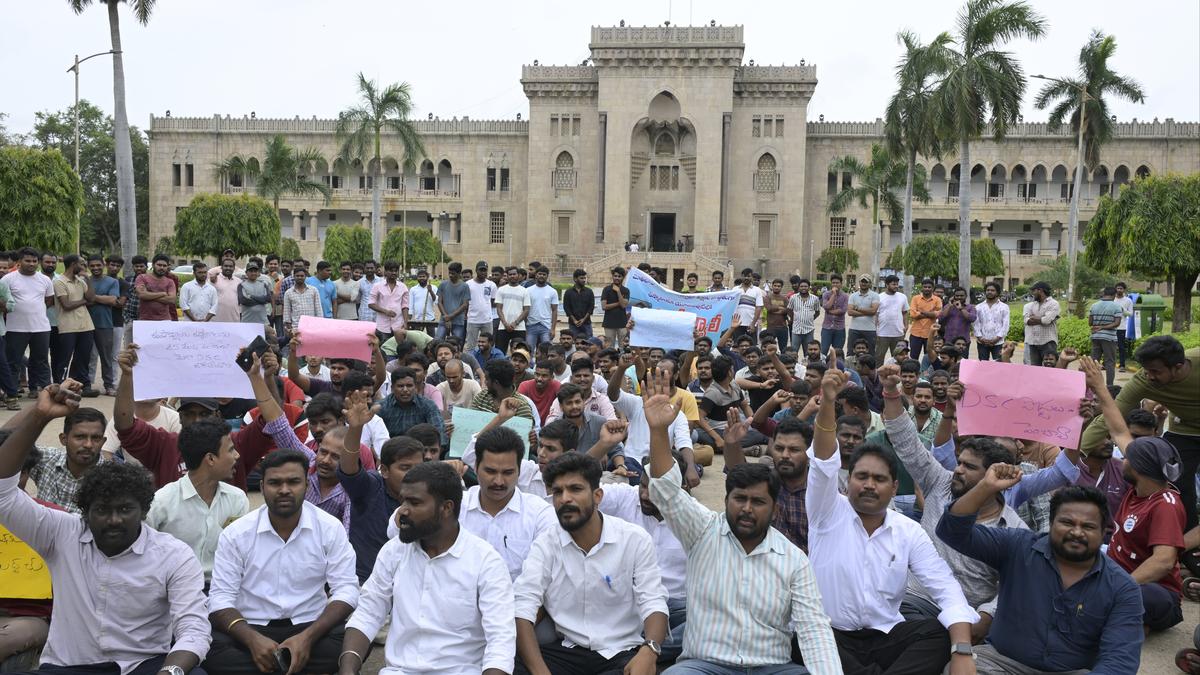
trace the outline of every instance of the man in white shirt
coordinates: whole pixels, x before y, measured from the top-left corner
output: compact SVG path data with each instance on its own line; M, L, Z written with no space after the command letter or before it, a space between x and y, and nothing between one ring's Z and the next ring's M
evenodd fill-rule
M245 492L227 482L232 480L240 456L232 443L229 426L222 419L204 418L181 430L178 439L178 448L188 471L186 475L156 491L146 522L150 527L174 536L192 549L200 563L207 582L211 577L216 548L223 529L248 512L248 499Z
M424 331L432 335L437 326L438 296L438 288L429 282L429 272L423 269L417 272L417 285L412 287L409 292L410 314L410 324L413 329Z
M493 547L459 525L459 513L463 498L459 476L445 463L424 463L407 471L400 486L399 537L386 543L380 551L373 572L364 585L358 607L348 620L338 671L341 675L359 674L373 638L389 619L391 625L385 645L386 671L400 673L470 674L499 675L513 672L515 632L512 586L503 561Z
M526 332L526 320L531 310L531 301L528 289L520 285L520 277L516 267L509 267L506 271L507 283L496 290L495 303L499 322L495 335L496 348L507 355L510 342L514 340L524 340Z
M890 275L885 278L885 292L879 296L879 304L876 316L877 324L874 350L876 364L883 364L886 356L890 355L893 349L904 337L908 329L909 313L909 306L907 297L899 291L899 276Z
M342 648L345 620L357 605L359 590L355 570L355 555L341 521L304 500L309 462L305 455L295 450L275 450L261 462L263 505L226 528L221 535L215 556L209 599L210 618L213 628L213 644L204 668L213 673L249 675L273 671L335 673Z
M845 673L939 673L949 663L949 675L975 674L970 630L979 617L967 602L948 565L942 560L920 524L887 507L897 489L898 462L893 454L872 443L858 447L850 459L847 495L838 493L838 476L842 464L836 434L835 399L846 381L845 373L834 368L827 371L822 380L821 404L816 418L813 444L810 449L806 504L809 527L809 552L825 609L834 632ZM921 582L942 609L939 618L905 621L899 611L910 573Z
M617 518L605 518L597 512L597 505L602 499L600 463L592 457L575 452L562 455L547 466L543 477L551 492L560 527L542 534L535 542L514 587L518 659L513 674L577 673L581 675L622 672L638 675L653 675L668 628L667 592L662 584L653 540L642 528ZM539 645L533 628L542 607L563 639Z
M745 334L750 336L754 343L757 343L757 334L766 295L763 289L753 284L753 271L749 267L742 270L737 289L741 294L733 314L740 319L740 324L733 334L735 342L739 336Z
M498 285L488 278L488 263L480 259L475 266L475 276L467 281L469 296L468 307L466 319L466 338L463 344L470 345L475 345L480 332L492 332L492 311Z
M19 260L17 269L0 278L0 284L7 286L14 301L14 307L5 315L6 331L4 338L7 364L15 381L28 348L28 372L29 398L36 398L36 392L51 382L49 358L51 327L47 312L55 304L52 279L39 271L39 252L32 248L26 247L18 251Z
M179 307L187 321L203 322L211 321L217 312L219 299L216 287L208 281L207 265L201 262L196 262L193 266L193 279L183 284L180 290L179 301Z
M1127 293L1126 282L1118 281L1115 286L1116 292L1115 302L1122 308L1122 322L1117 330L1119 359L1119 372L1126 372L1126 359L1128 351L1127 328L1127 320L1135 314L1133 300Z
M999 361L1010 327L1011 313L1008 304L999 300L1001 288L998 282L987 282L984 286L985 300L975 306L977 317L973 327L976 340L977 356L980 360L992 360Z
M534 285L527 287L530 300L530 310L527 322L527 340L531 350L536 350L539 344L544 343L549 344L552 340L557 323L559 302L558 293L548 282L549 269L540 266L534 273Z

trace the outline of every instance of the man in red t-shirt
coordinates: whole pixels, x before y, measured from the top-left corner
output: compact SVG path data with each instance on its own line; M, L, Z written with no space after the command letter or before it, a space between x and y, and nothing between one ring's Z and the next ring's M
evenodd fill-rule
M138 275L134 280L134 287L139 299L139 320L171 320L175 318L177 297L179 287L176 279L171 276L169 270L170 262L167 256L160 254L154 257L151 273Z
M546 421L561 385L554 376L553 369L549 361L543 360L536 363L534 373L534 378L521 383L516 390L530 399L537 408L541 420Z

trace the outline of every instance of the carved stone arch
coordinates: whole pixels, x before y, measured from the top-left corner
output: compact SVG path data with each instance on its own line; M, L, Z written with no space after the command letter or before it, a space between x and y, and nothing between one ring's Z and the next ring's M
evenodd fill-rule
M1137 168L1134 173L1135 177L1140 178L1144 178L1149 176L1153 173L1148 164L1142 163Z
M575 168L576 164L576 159L573 152L569 149L563 148L558 150L554 154L554 163L556 169L567 170L571 170Z
M947 180L947 170L942 163L938 162L933 165L929 170L928 174L930 181L936 181L943 182Z
M753 171L782 171L784 163L782 153L776 146L770 145L764 145L751 155L751 165L750 169ZM762 168L762 164L763 158L769 156L774 165L771 169Z
M1029 171L1022 162L1018 162L1013 165L1009 174L1010 180L1014 183L1024 183L1028 182L1029 176Z
M681 105L677 96L672 92L666 89L663 89L651 99L648 105L648 117L651 121L662 122L672 122L678 120L681 116Z
M1010 174L1007 167L1002 163L997 163L991 168L989 176L989 182L1006 183Z

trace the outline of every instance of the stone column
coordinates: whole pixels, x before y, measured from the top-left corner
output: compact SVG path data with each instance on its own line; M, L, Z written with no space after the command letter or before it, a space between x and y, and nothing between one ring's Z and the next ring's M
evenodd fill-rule
M890 223L884 223L881 225L882 229L882 239L881 250L886 251L891 248L891 228Z
M1045 255L1049 254L1050 244L1050 233L1051 223L1043 222L1041 225L1041 230L1040 249L1041 254Z
M990 228L993 224L991 222L981 221L980 224L980 233L981 239L990 239Z
M309 223L308 239L311 241L319 241L319 215L316 211L309 214L310 225Z
M460 228L459 217L453 215L449 217L449 243L460 243Z
M292 227L292 240L301 241L301 215L297 212L293 212Z
M364 213L360 211L361 222L362 226L371 229L371 214L368 212Z

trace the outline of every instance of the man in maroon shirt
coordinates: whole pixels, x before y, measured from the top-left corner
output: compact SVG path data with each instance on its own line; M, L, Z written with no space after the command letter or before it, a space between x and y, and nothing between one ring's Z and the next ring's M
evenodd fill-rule
M546 420L561 385L554 376L552 367L549 361L543 360L535 364L534 378L521 383L518 387L518 393L525 395L534 403L542 420Z
M138 275L134 281L134 287L139 299L139 320L172 320L176 313L175 309L179 287L177 281L169 273L169 257L159 254L154 257L151 273Z

